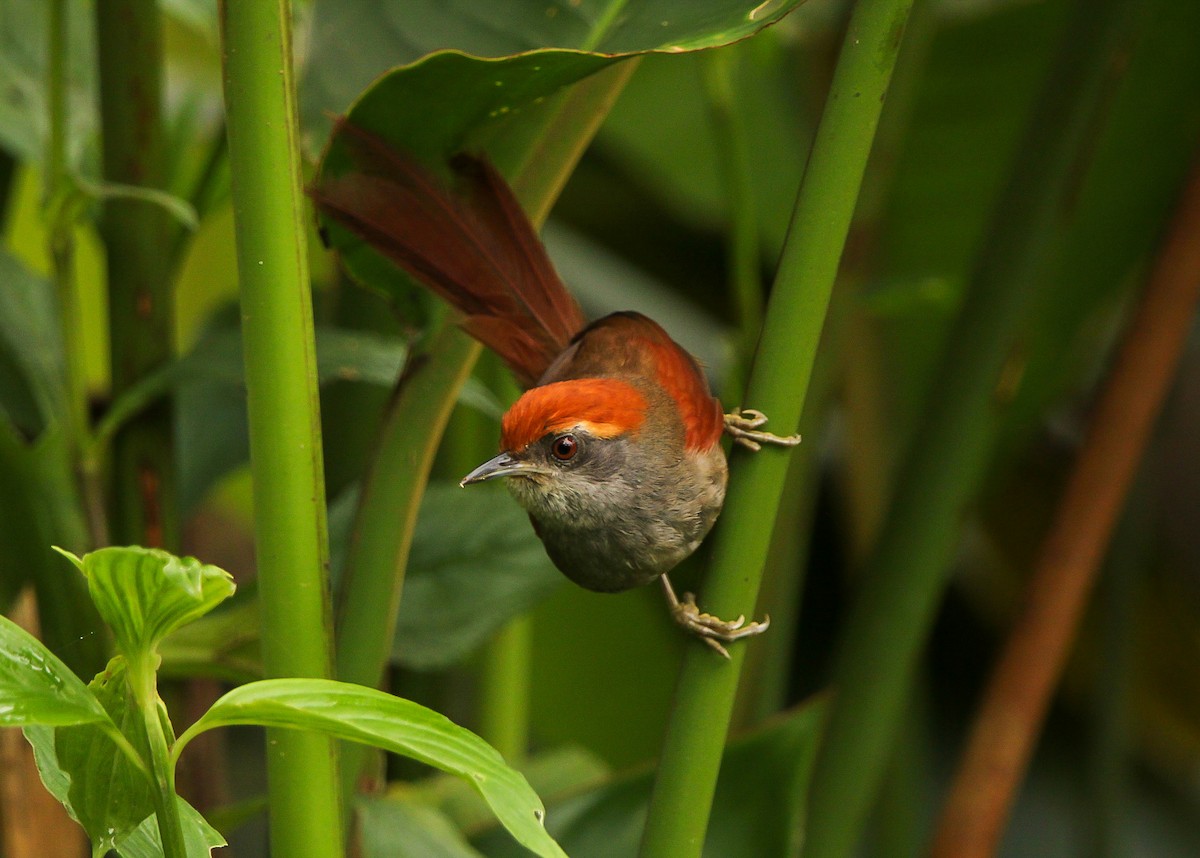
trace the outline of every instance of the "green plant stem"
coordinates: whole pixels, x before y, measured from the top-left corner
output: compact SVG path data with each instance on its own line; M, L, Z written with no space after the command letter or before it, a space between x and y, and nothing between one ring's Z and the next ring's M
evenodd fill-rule
M45 156L45 209L53 283L58 301L66 396L62 421L68 486L73 482L74 496L69 491L47 510L56 538L81 550L106 541L106 522L97 459L91 455L85 341L85 322L75 262L75 223L78 199L69 171L67 141L68 30L70 18L67 0L54 0L49 9L47 93L49 131ZM80 676L88 676L101 669L107 660L107 636L87 633L104 628L81 577L54 563L38 566L34 581L41 632L45 639Z
M998 206L958 318L950 334L937 371L937 393L926 408L898 474L889 511L863 573L861 591L842 633L834 665L835 698L814 774L805 855L815 858L840 858L850 853L866 818L895 739L921 645L929 629L957 540L962 511L975 489L992 442L996 385L1016 334L1018 323L1059 234L1076 158L1086 140L1124 9L1124 0L1077 3L1059 57L1017 153L1016 167Z
M157 191L164 189L165 149L162 118L163 66L162 22L157 0L97 0L96 21L104 181ZM174 306L169 247L178 228L161 206L146 200L111 197L105 200L100 225L105 246L108 279L112 394L116 397L174 357ZM173 445L173 416L169 399L161 399L120 429L112 440L112 539L119 544L140 544L178 549L179 517Z
M142 718L151 757L150 777L154 787L152 791L158 825L165 858L188 858L174 785L174 767L156 687L155 669L150 662L150 654L142 658L129 658L127 676Z
M910 5L909 0L864 0L855 7L795 207L745 398L769 415L776 433L791 433L798 426L835 277L870 148ZM642 858L700 856L744 652L742 645L732 647L729 663L715 657L707 647L695 645L686 652L641 847ZM754 608L788 463L788 453L767 449L753 456L735 452L725 511L715 539L712 569L700 602L705 610L724 617L750 613Z
M485 649L480 694L480 735L503 756L510 765L520 767L528 749L533 626L531 616L525 615L513 619L500 629Z
M92 544L101 544L107 539L107 527L97 460L89 452L89 410L84 329L85 323L76 271L74 226L77 201L70 174L67 149L68 49L69 16L66 0L53 0L49 15L47 96L49 129L46 152L46 193L50 258L58 305L63 346L67 397L64 427L67 449L88 523L88 536Z
M220 13L224 54L225 94L240 284L255 515L255 527L264 668L268 677L328 677L331 671L325 498L311 298L304 227L305 205L300 186L300 162L292 57L289 2L223 2ZM309 733L273 729L268 733L272 853L291 858L339 856L343 851L335 745L326 737Z
M413 363L399 382L393 401L388 405L378 443L364 484L346 561L346 579L340 590L336 651L338 679L372 687L378 686L392 649L407 560L420 503L439 442L459 392L482 348L460 329L450 324L434 337L427 352ZM344 788L352 788L371 750L361 745L344 745L342 751Z

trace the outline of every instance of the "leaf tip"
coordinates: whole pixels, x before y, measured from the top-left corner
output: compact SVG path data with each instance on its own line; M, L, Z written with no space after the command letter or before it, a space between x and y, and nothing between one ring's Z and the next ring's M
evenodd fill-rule
M83 559L72 552L56 545L51 545L51 549L68 559L82 574L84 571Z

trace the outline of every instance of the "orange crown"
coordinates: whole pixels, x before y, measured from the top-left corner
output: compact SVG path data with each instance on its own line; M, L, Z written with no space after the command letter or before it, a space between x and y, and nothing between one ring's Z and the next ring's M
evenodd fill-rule
M644 422L648 405L644 396L629 384L615 379L586 378L557 382L530 389L519 398L502 418L501 445L504 450L518 452L549 433L579 426L596 437L609 438L638 429Z

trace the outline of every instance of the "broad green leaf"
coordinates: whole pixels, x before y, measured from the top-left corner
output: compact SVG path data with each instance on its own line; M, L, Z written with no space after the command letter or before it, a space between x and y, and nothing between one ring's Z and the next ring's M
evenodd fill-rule
M225 571L192 558L179 558L163 550L138 547L115 547L101 549L78 558L68 552L60 551L75 563L87 578L90 592L101 614L116 636L118 647L128 658L139 658L154 650L160 640L175 629L204 615L233 594L235 587L231 576Z
M445 814L425 804L388 797L362 799L356 805L362 858L483 858L482 854L470 846L466 839Z
M219 831L212 827L198 811L182 798L176 796L184 835L184 841L188 858L209 858L213 849L227 845L226 841ZM152 814L144 819L131 834L117 841L116 848L122 858L160 858L163 854L160 832L156 816Z
M475 486L468 490L453 484L431 484L423 499L413 539L393 649L394 661L418 669L437 669L451 665L476 648L508 620L522 613L565 580L550 561L522 510L501 487Z
M496 816L517 841L542 856L565 855L543 828L544 807L523 777L505 764L500 755L480 738L432 710L374 689L329 680L307 679L275 679L250 683L225 694L177 741L173 754L177 755L195 734L220 726L256 724L269 727L314 730L344 740L367 744L406 756L466 779L483 797Z
M84 724L108 719L105 710L98 699L65 664L39 641L6 617L0 616L0 726L59 725Z
M602 54L631 54L651 51L676 52L714 47L742 39L777 21L801 3L796 0L770 0L764 4L737 0L694 0L685 4L672 0L650 0L629 4L598 0L576 2L531 0L458 0L448 3L435 0L414 0L384 8L369 0L317 2L311 57L301 93L306 124L316 123L325 112L342 112L356 94L396 63L410 63L437 50L454 49L481 57L503 57L544 48L592 50ZM355 44L356 51L346 52L346 44Z
M679 52L718 46L747 36L776 21L800 3L783 1L760 4L725 0L683 5L652 2L626 8L598 3L569 7L550 6L572 23L569 31L545 32L546 5L522 1L499 15L493 6L466 6L444 19L451 25L475 17L504 32L538 34L532 39L501 39L500 58L482 58L451 50L437 52L381 76L345 111L353 124L374 133L431 165L442 164L448 155L461 150L484 151L504 171L520 166L561 107L555 96L571 85L623 59L647 51ZM396 269L338 224L325 223L329 245L340 252L348 270L363 283L394 297L407 294L407 281ZM322 176L334 179L352 166L340 134L332 139L321 164ZM343 98L340 103L322 105L323 110L345 110ZM530 49L544 45L576 50Z
M55 737L63 728L35 727L25 729L25 734L33 748L40 775L49 792L61 801L74 819L80 822L80 812L72 805L71 794L73 785L80 781L86 786L90 777L100 778L93 786L94 795L102 797L106 788L113 789L112 809L124 822L115 818L110 821L121 828L109 830L103 827L94 834L84 825L98 854L115 847L122 858L160 858L163 854L157 821L148 798L130 795L125 789L130 785L122 777L110 783L102 779L102 773L95 767L78 774L78 782L60 763L55 748ZM199 813L181 798L177 796L189 858L199 858L210 855L213 847L225 845L224 838L208 824ZM127 821L138 813L142 814L140 821Z
M69 780L66 796L58 795L70 813L84 827L95 848L112 849L121 837L132 831L149 815L153 816L152 786L145 772L136 767L109 735L93 724L58 728L53 731L53 750L55 764ZM124 657L118 656L89 685L117 727L145 759L149 758L143 719L128 687Z
M786 858L798 855L804 832L804 810L809 779L825 707L818 704L805 706L730 744L723 760L703 855L713 858ZM654 770L645 768L614 776L590 789L569 788L557 799L549 798L548 826L572 858L631 858L636 855L654 777ZM472 839L476 846L492 858L516 858L517 852L492 833Z

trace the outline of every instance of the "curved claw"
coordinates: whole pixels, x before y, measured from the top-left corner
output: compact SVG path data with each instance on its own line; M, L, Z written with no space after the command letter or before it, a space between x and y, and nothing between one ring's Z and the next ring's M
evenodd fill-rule
M724 415L724 430L738 443L753 451L760 451L763 444L768 444L789 447L798 445L801 441L801 435L778 436L772 433L758 430L767 422L767 418L762 412L755 409L740 408L735 411Z
M765 632L771 623L768 615L761 621L747 622L745 616L740 614L736 620L724 620L700 610L692 593L685 593L682 600L678 599L666 574L660 577L673 619L687 631L697 637L728 660L729 654L721 642L733 642Z

